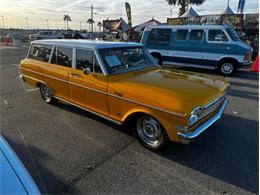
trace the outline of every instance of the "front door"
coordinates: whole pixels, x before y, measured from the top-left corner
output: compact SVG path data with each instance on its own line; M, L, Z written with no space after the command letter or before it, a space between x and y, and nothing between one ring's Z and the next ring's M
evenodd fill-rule
M109 111L107 89L107 77L103 73L98 62L97 62L94 51L85 49L76 49L75 60L75 68L71 69L69 76L70 91L72 102L80 106L88 109L96 113L104 115L109 117Z

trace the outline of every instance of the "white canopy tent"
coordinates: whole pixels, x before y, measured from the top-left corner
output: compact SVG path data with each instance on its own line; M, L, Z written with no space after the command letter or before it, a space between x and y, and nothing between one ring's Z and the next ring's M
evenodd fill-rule
M179 17L182 17L180 18L191 17L196 17L200 15L191 7L190 6L189 10Z

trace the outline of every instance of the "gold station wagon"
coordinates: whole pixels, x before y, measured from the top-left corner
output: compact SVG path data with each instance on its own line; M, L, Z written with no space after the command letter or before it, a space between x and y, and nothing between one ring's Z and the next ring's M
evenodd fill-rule
M34 86L39 87L43 100L48 103L54 103L56 99L66 102L111 121L119 125L126 125L132 128L140 143L149 149L156 150L160 149L168 140L176 142L186 143L195 138L220 118L229 101L224 97L229 87L228 82L218 77L207 76L193 73L169 69L159 66L152 57L141 44L133 43L122 43L100 42L80 40L39 40L31 43L27 58L21 61L20 66L21 78L25 81Z

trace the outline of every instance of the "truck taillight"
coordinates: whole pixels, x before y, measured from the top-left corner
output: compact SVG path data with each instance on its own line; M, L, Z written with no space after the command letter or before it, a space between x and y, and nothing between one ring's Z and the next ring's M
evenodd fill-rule
M246 53L244 59L244 61L250 61L251 59L251 52L249 51L247 52Z

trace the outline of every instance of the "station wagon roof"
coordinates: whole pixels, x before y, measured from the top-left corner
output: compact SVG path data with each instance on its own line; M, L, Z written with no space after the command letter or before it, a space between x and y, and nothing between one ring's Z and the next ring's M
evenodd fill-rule
M231 27L227 25L152 25L154 26L150 26L145 29L148 30L161 28L164 29L170 29L168 28L175 29L221 29Z
M113 42L99 41L81 40L72 39L68 40L64 39L50 39L46 40L39 40L33 41L30 43L35 44L43 44L47 45L64 46L72 47L89 48L97 49L108 48L122 47L133 46L142 46L142 45L138 43L128 42Z

